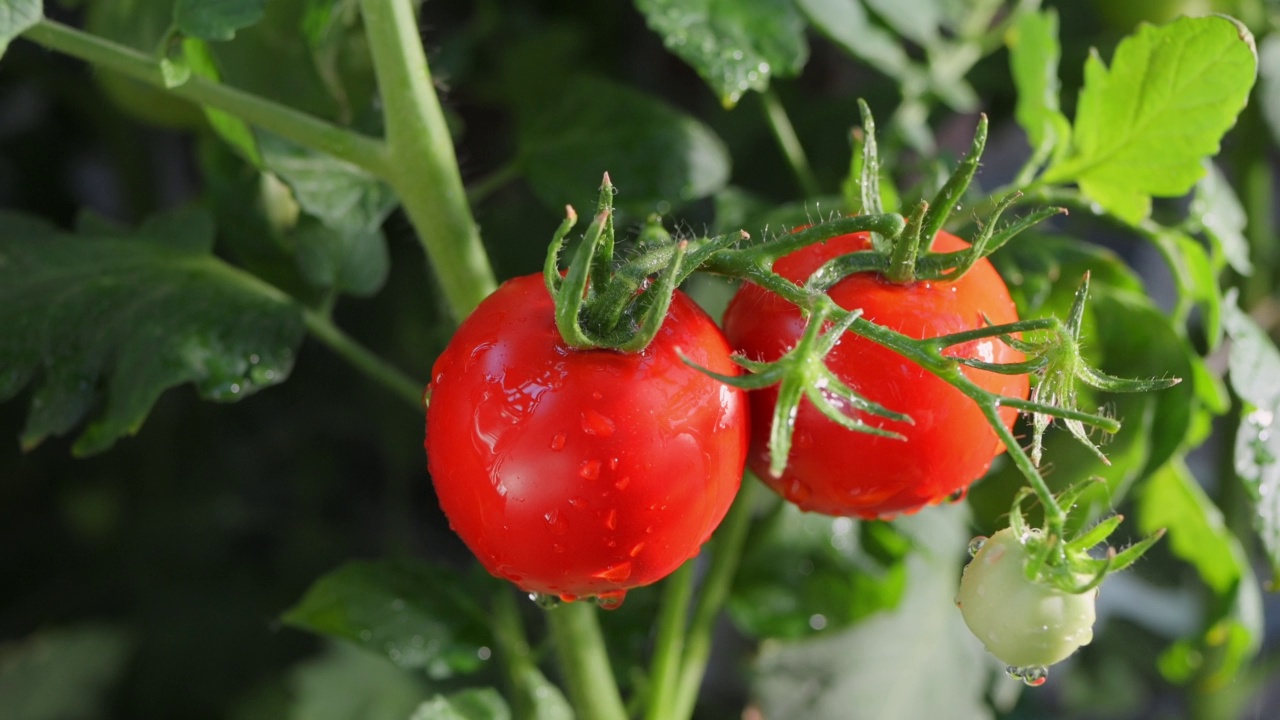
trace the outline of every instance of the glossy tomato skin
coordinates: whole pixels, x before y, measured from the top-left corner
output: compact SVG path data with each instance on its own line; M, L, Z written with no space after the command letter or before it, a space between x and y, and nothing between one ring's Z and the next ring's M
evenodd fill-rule
M779 478L769 474L769 429L778 387L751 392L752 436L748 465L775 490L802 509L832 515L883 519L947 499L983 475L1003 445L976 405L958 390L895 352L848 332L825 361L830 369L860 395L913 418L914 425L861 413L864 422L903 434L905 441L850 431L827 419L806 399L799 406L788 467ZM920 281L896 285L874 273L859 273L842 280L828 294L844 309L862 309L864 318L914 338L932 337L983 327L985 315L995 325L1018 320L1008 289L991 264L983 258L955 282ZM804 322L797 307L754 284L744 284L727 308L723 328L733 347L751 360L772 361L793 347L803 332ZM859 232L810 246L776 261L774 272L800 283L828 259L870 247L869 236ZM984 339L949 348L947 354L1000 363L1021 361L1024 355L997 339ZM1026 398L1030 387L1026 375L1005 375L965 368L967 376L982 387L1003 395ZM932 249L945 253L969 246L961 239L939 232ZM1017 411L1005 407L1000 416L1011 428Z
M695 364L723 374L736 374L728 344L714 322L684 294L677 292L666 320L654 341L641 353L572 349L563 342L554 324L553 303L539 274L507 281L464 322L433 367L426 441L428 463L439 501L451 525L487 569L526 590L571 599L588 596L619 597L620 592L661 579L695 554L724 516L739 487L749 437L745 394L681 362L681 351Z

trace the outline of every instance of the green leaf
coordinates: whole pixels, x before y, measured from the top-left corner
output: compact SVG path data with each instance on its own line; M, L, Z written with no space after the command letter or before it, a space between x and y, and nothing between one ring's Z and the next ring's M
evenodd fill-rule
M1058 77L1058 67L1061 53L1058 37L1058 15L1053 9L1022 14L1006 36L1013 78L1017 94L1015 118L1027 135L1032 149L1039 149L1047 143L1065 145L1070 136L1070 124L1059 108L1060 83Z
M939 42L939 28L943 18L943 9L937 0L861 0L864 4L900 35L924 47L931 47Z
M1215 163L1206 160L1206 173L1196 186L1189 213L1192 224L1202 230L1213 246L1215 258L1220 257L1240 275L1249 275L1253 272L1249 242L1244 233L1247 223L1247 216L1229 181Z
M216 109L204 107L204 113L210 125L219 136L253 165L261 167L263 161L256 137L247 124L238 117ZM182 54L190 73L215 81L220 81L220 72L207 43L202 40L187 38L182 41Z
M384 237L379 230L371 234L344 232L333 229L308 216L301 220L291 235L295 242L299 270L310 283L320 288L331 288L357 296L371 296L381 288L389 274L390 260Z
M132 643L126 632L109 626L87 624L43 631L14 644L0 645L0 706L7 720L91 720L98 717L109 690L124 672Z
M422 680L395 666L386 659L340 644L334 644L324 653L295 667L289 679L295 699L288 715L289 720L404 720L430 696L429 689Z
M510 720L512 716L507 704L499 693L491 688L464 690L447 696L438 695L418 707L408 720Z
M1261 595L1247 556L1237 537L1227 528L1222 514L1196 481L1181 458L1175 458L1149 478L1139 498L1139 521L1143 532L1149 534L1161 528L1169 530L1166 539L1174 554L1192 565L1216 597L1203 637L1178 643L1161 658L1160 665L1165 673L1181 681L1189 670L1204 675L1207 686L1218 687L1234 680L1239 672L1255 657L1261 645L1264 630ZM1203 667L1204 658L1211 658L1212 667Z
M1138 519L1142 533L1149 535L1164 527L1168 532L1166 541L1175 555L1192 565L1215 594L1225 596L1232 592L1246 570L1247 558L1238 540L1226 526L1222 513L1196 481L1180 457L1167 463L1147 480L1138 496Z
M963 505L926 508L917 515L896 520L894 524L910 538L917 550L906 557L908 591L897 609L878 613L846 630L796 642L774 641L764 644L753 668L752 694L765 717L816 720L844 720L852 716L890 720L918 720L922 718L946 718L950 720L987 720L993 716L986 702L987 689L1000 670L968 630L953 603L968 537L967 513ZM1002 676L997 682L1013 683Z
M28 29L38 23L43 17L43 0L0 0L0 57L2 57L9 43Z
M744 552L728 604L729 614L742 630L753 637L795 639L821 632L838 630L874 613L897 606L905 590L906 568L902 561L910 549L909 541L896 533L890 524L802 513L789 503L783 503L769 521L752 535Z
M317 286L363 296L375 294L387 277L390 260L381 225L397 203L397 198L387 185L364 170L334 157L298 146L268 132L259 135L264 165L288 185L301 210L314 218L313 222L300 221L294 235L297 247L299 268L307 279Z
M205 40L227 41L234 38L237 30L255 25L263 16L266 0L177 0L174 10L174 21L177 29L186 35Z
M718 0L636 0L636 5L652 30L662 37L667 48L692 66L717 94L726 107L733 107L747 91L765 91L771 78L796 76L803 67L808 56L804 21L796 9L793 0L757 0L753 2L725 2Z
M304 332L301 307L276 289L212 256L213 224L203 209L187 208L147 220L137 231L117 236L71 235L17 214L0 214L0 328L0 400L9 399L31 381L36 383L22 443L28 450L50 435L64 434L93 412L93 417L72 450L83 456L107 449L120 437L136 432L162 391L191 381L206 399L233 401L287 378Z
M669 211L674 206L710 195L725 186L730 172L730 156L720 139L701 122L644 93L600 79L580 76L569 83L562 95L523 126L520 138L520 161L536 195L551 207L588 204L596 197L603 173L609 172L618 190L616 206L638 214Z
M1275 421L1280 412L1280 353L1265 332L1244 312L1238 308L1232 295L1224 305L1224 326L1232 342L1229 360L1229 383L1244 404L1234 449L1234 470L1249 490L1255 505L1255 524L1270 562L1273 576L1280 577L1280 434L1275 431Z
M1188 192L1204 172L1203 159L1217 154L1221 139L1247 101L1257 64L1251 35L1233 21L1220 16L1181 19L1164 26L1143 25L1117 47L1110 70L1095 52L1086 60L1084 85L1079 98L1071 149L1052 163L1040 180L1049 183L1076 182L1086 195L1126 222L1137 223L1149 214L1152 197L1176 197Z
M1221 299L1216 270L1204 246L1197 240L1179 231L1171 229L1162 229L1157 232L1156 241L1170 266L1178 291L1178 305L1175 311L1175 321L1181 325L1186 322L1191 302L1199 306L1207 345L1211 349L1216 348L1222 338L1221 317Z
M396 204L396 197L388 186L363 169L329 155L304 148L272 134L263 133L260 140L266 167L280 177L292 190L301 209L330 227L344 232L373 234Z
M853 56L866 62L875 69L895 79L921 78L923 72L914 65L899 39L873 22L860 0L795 0L798 6L815 28Z
M295 627L346 640L385 656L401 668L425 670L430 677L439 678L475 671L484 664L482 648L492 644L484 609L477 603L475 587L483 580L476 576L466 582L456 573L430 564L405 561L351 562L317 580L298 604L284 614L282 620Z

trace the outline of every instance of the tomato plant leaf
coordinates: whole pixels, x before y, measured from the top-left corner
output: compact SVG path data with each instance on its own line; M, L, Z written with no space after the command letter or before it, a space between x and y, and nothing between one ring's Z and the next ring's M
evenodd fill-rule
M1070 123L1060 109L1059 102L1060 86L1058 69L1061 52L1058 37L1058 14L1051 9L1021 15L1006 37L1014 83L1017 90L1015 118L1026 133L1031 147L1038 150L1049 142L1064 148L1070 137Z
M29 28L37 24L43 17L43 0L0 0L0 58L2 58L9 43Z
M408 720L511 720L511 712L502 696L492 688L463 690L449 695L438 695L419 706Z
M474 573L467 584L454 572L426 563L402 561L358 561L343 566L318 579L294 608L287 611L281 618L290 625L316 633L346 640L385 656L402 668L423 670L434 679L475 671L483 664L480 649L492 643L484 609L474 600L478 594L466 586L481 583L489 577Z
M386 241L380 226L399 201L388 186L362 169L334 157L298 146L269 133L260 133L260 140L265 166L289 186L300 208L314 220L301 220L294 235L297 248L299 268L307 279L316 286L363 296L375 294L386 280L390 264Z
M520 140L520 162L536 195L551 207L562 208L565 204L583 205L594 198L604 172L609 172L618 187L616 206L643 215L655 210L664 213L671 207L710 195L724 187L729 177L730 159L723 142L703 123L644 93L601 79L581 77L572 80L558 100L523 124Z
M1178 301L1174 311L1174 321L1182 326L1188 321L1192 303L1201 308L1201 320L1209 349L1215 348L1221 340L1221 297L1217 279L1217 272L1204 245L1199 241L1183 232L1171 229L1160 229L1155 239L1168 263L1178 290Z
M876 69L895 79L920 78L923 72L916 67L898 38L873 22L860 0L797 0L797 4L815 28L853 56L869 63Z
M1126 222L1137 223L1149 214L1151 197L1176 197L1188 192L1204 172L1203 159L1217 153L1221 139L1247 101L1257 64L1251 35L1232 20L1217 16L1200 18L1182 18L1164 26L1143 25L1118 45L1109 69L1095 51L1086 62L1070 150L1052 162L1040 180L1047 183L1076 182L1087 196Z
M1255 523L1271 565L1273 576L1280 577L1280 434L1275 431L1274 423L1280 412L1280 388L1275 381L1280 375L1280 353L1265 332L1230 297L1224 305L1224 324L1232 342L1229 360L1229 383L1244 405L1237 431L1234 452L1235 472L1248 489L1255 504Z
M717 94L726 107L733 107L747 91L765 91L772 77L789 77L798 74L808 58L804 19L796 9L793 0L761 0L757 2L720 2L716 0L636 0L636 6L644 16L650 28L662 37L667 48L692 66Z
M964 548L968 540L967 513L963 505L926 508L918 514L894 522L910 538L917 551L909 554L906 560L908 591L895 609L877 613L846 630L794 642L774 641L764 645L753 669L753 693L765 717L829 720L848 718L853 707L859 716L890 720L944 717L955 720L986 719L993 717L984 697L998 668L967 629L954 602Z
M4 708L6 720L89 720L97 717L111 687L123 674L133 643L126 631L106 625L84 624L41 631L19 642L0 645L0 708Z
M136 432L162 391L190 381L206 399L233 401L287 378L304 331L301 308L286 295L212 256L213 224L203 209L187 208L147 220L138 230L122 235L89 236L69 234L17 214L0 215L0 325L7 329L0 338L0 400L9 399L33 380L35 387L22 443L28 450L50 435L64 434L94 412L73 450L82 456L108 449L119 437Z
M753 533L745 550L728 604L729 614L743 631L758 638L799 639L819 632L839 630L876 612L897 606L905 591L906 567L902 561L910 549L910 542L885 523L858 521L802 512L792 504L784 503L765 525Z
M383 657L343 644L333 644L325 652L294 667L288 680L293 697L287 720L405 720L432 695L430 688L420 677L406 672Z
M1212 161L1206 161L1206 174L1196 185L1188 218L1193 228L1202 230L1211 243L1214 250L1215 258L1220 258L1241 275L1250 275L1253 270L1248 239L1244 233L1247 222L1247 217L1238 197L1223 173ZM1220 263L1215 262L1215 267L1220 268Z
M1227 528L1222 514L1198 483L1181 458L1175 458L1149 478L1139 496L1138 519L1143 532L1150 533L1162 528L1168 529L1167 540L1174 554L1192 565L1217 598L1210 608L1210 616L1203 638L1181 641L1161 658L1160 667L1175 680L1185 680L1189 671L1202 675L1211 687L1231 681L1259 650L1264 632L1261 594L1246 554L1237 537ZM1215 647L1213 652L1200 651L1188 656L1182 649L1193 644ZM1212 668L1203 667L1203 657L1211 658Z
M174 9L174 22L179 31L189 36L207 40L227 41L234 38L238 30L251 26L258 22L263 16L266 0L177 0Z

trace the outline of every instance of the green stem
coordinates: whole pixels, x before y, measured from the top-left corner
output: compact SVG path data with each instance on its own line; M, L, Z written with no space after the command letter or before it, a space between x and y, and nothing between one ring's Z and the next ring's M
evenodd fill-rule
M380 175L387 169L388 159L385 147L380 141L264 98L193 74L185 83L168 89L171 94L198 104L226 112L259 127L311 148L325 152ZM161 88L166 87L158 59L128 47L50 20L45 19L26 31L22 36L42 46Z
M538 703L536 695L539 683L532 682L542 675L533 657L512 589L509 585L504 584L495 593L492 604L492 619L495 643L509 684L514 716L518 718L532 718Z
M657 626L657 636L650 674L651 689L644 720L667 720L671 718L681 670L681 658L684 648L684 636L689 606L692 596L695 560L690 560L664 581L664 593Z
M413 0L361 0L361 9L385 115L387 150L391 160L384 178L395 188L436 272L449 307L456 319L464 317L496 288L496 281L466 196L449 130L435 89L421 41Z
M808 160L798 136L781 101L773 89L769 88L760 94L768 123L788 163L792 169L801 188L806 197L815 197L821 193L821 186L816 177Z
M392 366L347 335L326 316L307 308L304 312L304 321L309 333L338 355L361 371L368 377L384 387L419 411L423 409L423 385Z
M683 720L692 716L710 654L715 620L728 597L738 567L750 524L758 484L749 474L744 480L741 490L713 539L710 550L712 559L701 588L685 638L685 647L674 711L668 717L672 720Z
M579 718L594 720L627 720L627 714L615 681L598 622L595 605L588 601L578 601L562 604L547 611L546 616L568 692Z

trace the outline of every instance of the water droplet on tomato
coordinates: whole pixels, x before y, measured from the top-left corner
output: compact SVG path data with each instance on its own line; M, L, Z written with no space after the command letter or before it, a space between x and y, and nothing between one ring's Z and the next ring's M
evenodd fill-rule
M547 609L557 607L562 599L554 595L542 593L534 592L528 595L529 599L542 608Z
M576 595L571 593L560 593L558 597L560 601L567 602L575 602L580 598Z
M576 509L580 509L584 503L583 499L579 497L570 497L567 501L570 506Z
M644 548L645 544L644 542L640 542L635 545L630 549L629 554L630 557L634 558L638 556Z
M967 550L971 557L976 556L988 538L984 536L976 536L968 543Z
M568 521L560 513L558 509L552 509L543 516L551 531L555 535L563 535L567 533L568 529Z
M594 480L599 477L601 466L600 460L591 459L583 462L580 467L578 473L580 477L589 480Z
M616 530L617 526L618 512L616 508L615 509L611 509L604 513L603 519L604 525L608 530Z
M629 476L621 478L615 482L615 488L620 491L625 490L630 483L631 480Z
M592 409L585 409L581 415L581 425L582 429L586 434L597 437L606 438L610 437L614 434L616 427L614 422L606 416Z
M613 564L594 574L593 577L614 582L622 582L628 579L632 571L632 564L629 560L621 563Z
M602 393L598 391L594 391L592 394L592 398L596 400L601 400L604 398L603 397Z
M606 610L614 610L622 606L625 599L626 590L617 590L611 591L603 592L596 596L595 601L600 608Z
M619 465L620 461L618 457L612 457L609 462L609 466L610 470L616 471Z
M554 435L550 442L549 448L554 451L560 451L565 447L567 440L566 433L560 432Z
M1012 666L1007 666L1006 673L1011 677L1020 679L1027 685L1031 687L1039 687L1045 684L1048 674L1048 669L1043 666L1032 666L1024 668Z

